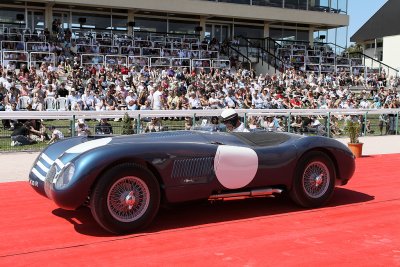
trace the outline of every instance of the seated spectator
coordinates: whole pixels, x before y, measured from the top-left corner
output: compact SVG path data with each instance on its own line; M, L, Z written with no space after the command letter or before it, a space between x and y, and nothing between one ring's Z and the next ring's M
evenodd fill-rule
M267 131L272 132L278 131L282 131L282 129L279 123L279 120L276 118L272 116L268 115L265 119L263 123L263 126Z
M47 144L51 144L59 140L64 139L64 137L63 133L54 126L50 126L49 129L51 133L51 137L49 141L48 140Z
M84 119L78 119L77 123L75 125L75 129L78 137L79 136L87 136L91 134L90 130L88 126L85 122Z
M308 132L317 134L318 135L324 135L325 128L319 121L317 116L312 116L311 119L310 124L308 126Z
M302 132L302 128L303 124L302 117L299 115L297 115L294 122L291 123L291 128L292 128L294 133L300 133Z
M193 119L190 117L186 117L185 120L185 124L184 129L187 130L191 130L191 129L193 126Z
M98 123L95 127L95 133L97 134L104 135L108 135L113 134L113 130L111 125L112 124L108 123L107 119L104 118L100 120L99 125Z
M15 124L15 128L11 134L11 146L19 146L35 144L37 142L36 141L30 138L30 123L29 121L25 123L24 124L20 123Z
M148 132L158 132L163 130L163 127L161 123L158 118L154 117L153 117L150 122L147 123L145 130L146 134Z
M258 127L258 120L256 116L251 116L250 118L249 116L248 125L248 129L252 130L253 129L257 129Z
M42 120L31 120L26 122L26 125L30 131L30 138L38 142L42 142L50 139L46 131L47 130L45 126L41 121Z
M219 121L219 117L215 116L214 115L211 119L212 131L219 132L223 130Z
M298 94L294 94L293 97L293 98L290 102L291 107L295 109L300 109L302 106L302 102L300 100L300 96Z

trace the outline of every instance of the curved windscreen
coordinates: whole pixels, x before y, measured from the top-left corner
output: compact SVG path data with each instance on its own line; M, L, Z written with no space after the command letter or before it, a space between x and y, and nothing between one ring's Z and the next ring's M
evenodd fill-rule
M251 146L273 146L281 144L291 139L291 135L290 135L283 133L268 132L264 131L259 131L261 132L249 132L251 133L241 132L233 133L231 134L236 136L246 143Z

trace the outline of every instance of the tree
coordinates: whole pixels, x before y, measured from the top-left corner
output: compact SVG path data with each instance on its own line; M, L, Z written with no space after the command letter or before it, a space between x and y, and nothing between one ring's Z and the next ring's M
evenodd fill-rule
M123 118L122 121L122 134L125 135L129 135L134 133L132 122L132 121L128 113L125 113Z
M346 50L349 54L353 53L357 53L358 52L363 53L363 46L361 44L357 43L353 44L351 44Z

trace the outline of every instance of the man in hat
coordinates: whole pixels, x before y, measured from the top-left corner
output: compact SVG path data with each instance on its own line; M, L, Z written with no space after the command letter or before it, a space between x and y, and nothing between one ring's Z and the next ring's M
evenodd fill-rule
M78 119L77 123L75 123L75 130L77 134L77 136L85 136L90 135L91 132L90 131L89 126L85 123L84 119Z
M233 109L225 109L221 114L221 121L226 127L228 132L249 132L249 130L245 128L245 126L240 120L237 112Z

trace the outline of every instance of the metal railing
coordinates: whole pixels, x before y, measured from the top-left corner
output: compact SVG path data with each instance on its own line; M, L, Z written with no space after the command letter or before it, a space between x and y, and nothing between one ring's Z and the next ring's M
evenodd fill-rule
M307 71L313 71L319 74L324 73L328 73L347 72L354 75L362 74L365 78L370 74L381 73L384 69L387 75L399 76L399 70L360 52L346 53L346 48L336 44L330 43L314 42L312 50L308 48L310 43L306 41L282 40L275 40L269 37L263 38L250 38L241 36L237 36L237 42L234 47L238 50L244 49L247 57L255 57L262 62L266 62L275 68L281 70L291 66ZM282 55L282 51L290 51L289 55ZM315 55L309 55L309 52L315 52Z
M345 120L345 116L358 116L361 123L361 134L365 136L381 135L390 134L397 135L399 131L399 115L400 109L322 109L318 110L312 109L238 109L237 112L241 117L246 126L253 127L252 121L257 121L256 127L274 131L279 131L292 132L301 134L322 135L329 137L337 137L344 136ZM131 125L134 133L144 133L147 124L153 116L159 118L163 125L165 130L180 130L187 129L183 118L190 118L194 125L199 124L203 121L215 116L219 116L224 109L205 109L203 110L147 110L125 111L46 111L42 112L34 111L22 111L8 112L4 111L0 112L1 118L3 123L3 127L0 131L0 151L35 150L39 150L46 146L46 142L39 142L36 144L19 147L15 147L11 146L11 139L12 129L7 129L5 123L18 120L22 121L30 119L42 120L46 127L51 126L55 126L63 132L65 137L74 136L77 134L75 126L75 122L79 119L85 119L92 134L96 134L96 126L101 118L109 119L112 126L114 134L121 134L123 126L122 118L127 112L132 121ZM317 131L309 131L308 125L296 125L296 117L300 116L305 121L312 116L317 116L321 123L321 128ZM264 122L268 116L273 116L277 122L278 128L272 129L266 126Z

